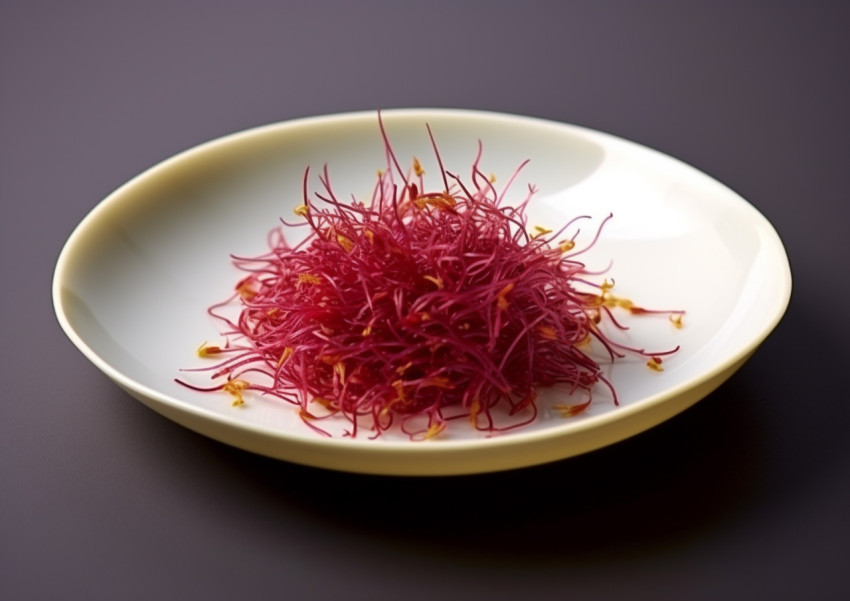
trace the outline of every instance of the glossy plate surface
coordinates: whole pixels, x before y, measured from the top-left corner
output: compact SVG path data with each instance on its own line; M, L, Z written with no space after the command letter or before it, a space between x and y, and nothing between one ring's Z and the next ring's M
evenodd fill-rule
M650 348L682 347L656 374L640 360L630 358L605 369L619 393L619 408L601 388L587 413L568 419L546 409L559 393L542 394L542 414L535 424L496 436L484 436L459 420L437 438L419 443L391 434L378 439L319 436L303 424L291 406L252 396L242 408L232 408L229 395L193 392L175 383L181 369L200 365L194 351L202 341L217 341L218 325L207 316L206 307L228 296L240 275L231 264L229 254L252 255L266 251L266 235L301 202L302 177L307 166L315 172L327 163L337 195L369 199L377 171L386 164L375 113L356 113L304 119L261 127L203 144L149 169L104 199L72 233L57 262L52 297L59 322L70 339L95 365L131 395L163 415L191 429L234 446L289 461L327 468L377 474L430 475L494 471L558 460L622 440L670 418L712 391L740 367L779 322L789 302L792 281L787 257L776 231L759 212L726 186L675 159L630 142L584 128L523 117L472 111L409 109L382 113L397 156L406 161L417 155L428 173L437 174L425 123L432 127L447 169L467 175L480 139L484 145L483 170L506 179L526 157L531 160L512 190L517 201L531 182L540 190L529 210L531 224L558 225L579 214L589 214L598 224L609 212L615 215L585 259L589 266L603 269L613 260L608 276L615 278L617 294L647 306L687 310L681 330L663 318L623 317L631 329L618 340Z

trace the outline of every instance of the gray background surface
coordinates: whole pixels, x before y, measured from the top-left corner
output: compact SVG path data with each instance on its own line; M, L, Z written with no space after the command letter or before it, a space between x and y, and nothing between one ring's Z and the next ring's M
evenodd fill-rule
M2 268L0 442L0 599L228 599L286 598L403 599L850 599L850 405L847 398L848 292L848 160L850 156L850 10L841 2L396 2L1 2L0 9L0 264ZM253 126L305 115L402 106L468 107L527 114L601 129L653 147L691 163L737 190L773 222L787 246L796 282L787 317L754 358L718 392L666 424L610 448L550 465L489 476L424 479L362 477L305 468L250 455L196 435L156 415L119 390L82 357L60 331L51 309L50 284L55 260L70 231L99 200L138 172L197 143Z

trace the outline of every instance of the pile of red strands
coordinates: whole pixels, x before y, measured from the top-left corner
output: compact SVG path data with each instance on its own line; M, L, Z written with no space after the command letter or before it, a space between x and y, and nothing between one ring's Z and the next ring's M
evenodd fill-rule
M304 204L295 210L304 221L286 227L308 227L310 233L298 244L290 247L280 229L272 233L269 253L256 258L235 258L236 265L249 274L238 285L235 297L209 310L227 324L225 347L202 346L200 354L227 356L210 371L226 383L202 390L226 390L241 404L243 391L251 390L299 405L302 418L317 431L328 433L317 424L324 417L343 414L352 425L345 434L353 436L364 426L374 437L396 425L413 438L431 438L454 419L465 418L478 430L494 431L526 425L537 418L536 390L555 385L586 392L577 404L560 407L565 414L578 414L590 404L591 389L601 381L613 390L596 362L582 350L594 338L615 358L623 350L600 333L597 324L608 313L602 292L579 292L576 285L586 273L584 264L575 259L597 240L579 249L566 232L577 220L554 232L529 232L525 209L535 190L530 185L526 198L516 206L503 205L502 200L516 173L501 191L480 169L481 147L472 167L469 186L445 168L434 144L443 182L441 192L426 192L418 160L409 171L401 169L382 128L389 167L380 173L371 204L340 201L331 188L327 167L319 178L324 190L311 199L305 173ZM234 321L222 315L221 308L238 301L242 312Z

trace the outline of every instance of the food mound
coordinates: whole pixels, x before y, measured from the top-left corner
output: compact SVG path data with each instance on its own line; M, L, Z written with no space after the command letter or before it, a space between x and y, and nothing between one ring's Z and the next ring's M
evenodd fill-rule
M419 160L402 169L380 121L388 165L379 172L371 202L342 201L333 190L327 166L319 177L321 192L309 194L309 169L304 177L303 203L295 209L296 219L271 233L269 252L257 257L234 257L235 265L244 272L232 298L209 309L223 323L225 344L198 348L199 355L220 359L209 371L218 383L208 388L185 384L199 390L228 392L239 406L247 390L296 405L303 420L317 432L328 434L321 421L335 415L348 418L347 436L366 429L373 438L394 427L415 439L434 438L454 420L465 420L478 430L494 432L523 426L537 419L537 390L562 384L577 402L555 406L566 415L580 414L591 402L593 388L601 383L617 394L587 350L592 345L603 348L612 360L628 353L644 355L649 366L660 371L661 355L619 345L600 331L602 320L621 327L611 315L616 306L634 313L653 313L613 296L608 280L595 285L578 257L594 245L606 220L597 226L592 241L580 247L577 242L579 216L555 230L529 226L525 211L536 190L530 185L521 202L508 204L503 199L525 163L501 187L481 170L482 144L466 180L445 168L429 127L442 185L429 189ZM288 244L285 233L307 227L307 235L294 245ZM681 312L660 312L681 324ZM236 303L239 318L224 315Z

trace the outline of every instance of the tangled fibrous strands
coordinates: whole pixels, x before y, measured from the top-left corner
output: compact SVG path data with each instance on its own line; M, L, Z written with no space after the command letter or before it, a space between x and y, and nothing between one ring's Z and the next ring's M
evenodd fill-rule
M320 421L335 414L348 418L347 436L365 428L374 437L396 426L414 439L433 438L453 420L466 418L476 429L493 432L519 427L537 419L537 389L564 384L571 393L585 392L576 404L558 406L565 415L580 414L590 403L592 389L601 382L616 393L586 349L591 341L599 342L613 360L627 351L646 355L660 370L660 354L620 346L600 332L599 323L611 316L611 307L623 306L635 313L649 312L610 295L610 284L593 285L579 256L593 246L610 214L598 227L590 243L577 247L579 216L556 231L528 227L526 209L536 190L531 185L521 203L509 205L502 201L524 162L501 189L480 169L481 143L467 182L444 167L432 133L428 130L442 177L442 190L426 191L423 168L415 158L409 170L401 167L379 119L387 159L369 203L341 201L333 191L327 166L319 177L322 192L309 194L309 169L304 178L303 203L295 209L297 221L271 232L268 253L258 257L234 257L235 264L246 273L232 298L211 308L210 313L225 322L226 346L201 346L199 354L222 359L207 371L225 383L209 387L188 386L200 390L225 390L240 405L247 390L296 404L304 421L318 432L327 434ZM308 235L293 247L286 241L285 230L308 227ZM222 309L237 302L240 307L239 319L226 317Z

